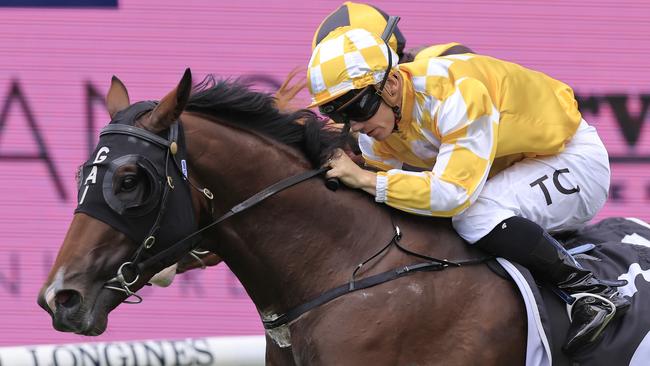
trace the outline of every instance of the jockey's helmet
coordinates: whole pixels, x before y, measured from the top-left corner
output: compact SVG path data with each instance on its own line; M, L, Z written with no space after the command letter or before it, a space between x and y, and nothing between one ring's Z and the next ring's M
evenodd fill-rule
M330 33L339 27L348 26L363 28L379 36L386 26L389 16L382 10L371 5L346 1L338 8L326 17L319 26L314 35L312 43L312 50ZM389 44L393 50L397 53L401 59L406 42L406 40L397 26L389 40Z
M350 120L361 121L369 119L377 110L382 101L380 96L389 73L398 64L398 56L379 36L364 29L347 26L338 28L327 36L315 47L310 60L307 75L307 83L312 99L312 103L309 107L319 106L321 112L337 122L345 122Z

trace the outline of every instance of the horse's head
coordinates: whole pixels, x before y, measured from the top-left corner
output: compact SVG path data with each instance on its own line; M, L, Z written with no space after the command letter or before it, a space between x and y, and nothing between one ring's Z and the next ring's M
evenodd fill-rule
M115 76L107 96L107 105L112 122L102 130L96 149L80 169L78 203L72 222L49 275L39 294L38 304L51 314L54 326L57 330L89 335L99 335L106 329L108 313L122 302L128 299L156 273L178 260L183 254L174 254L175 259L149 260L153 253L158 253L196 230L195 216L189 186L185 183L186 167L183 134L177 121L188 100L192 86L191 74L188 69L177 87L159 102L139 102L131 105L126 88Z

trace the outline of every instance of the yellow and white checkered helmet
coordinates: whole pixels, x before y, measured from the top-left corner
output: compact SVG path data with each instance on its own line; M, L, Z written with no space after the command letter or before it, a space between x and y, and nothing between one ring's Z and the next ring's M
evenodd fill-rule
M319 106L335 99L353 90L380 83L384 77L388 64L388 57L391 57L392 68L398 65L398 56L381 38L364 29L347 26L338 28L332 32L319 43L314 50L310 59L307 74L307 83L312 99L312 103L309 107Z

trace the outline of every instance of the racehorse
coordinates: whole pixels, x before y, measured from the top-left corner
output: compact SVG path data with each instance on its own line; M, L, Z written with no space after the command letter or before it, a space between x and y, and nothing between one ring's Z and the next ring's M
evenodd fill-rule
M346 189L330 191L313 172L328 156L321 122L307 110L285 115L277 110L268 95L253 92L234 81L223 81L192 93L191 73L187 70L177 87L158 103L130 103L125 86L114 77L107 99L112 122L102 131L96 151L84 165L79 207L74 216L53 267L39 295L38 303L51 314L55 329L89 335L101 334L107 327L108 314L161 270L178 261L197 244L196 225L203 227L200 247L218 254L238 278L256 306L271 338L281 346L290 346L295 364L356 365L360 364L523 365L525 359L526 331L524 305L512 283L494 274L483 262L484 255L465 244L455 233L448 220L419 217L376 205L366 193ZM179 211L195 216L194 225L170 225ZM396 279L363 287L378 275L400 272ZM275 194L278 182L302 175L295 184ZM292 312L342 287L341 294ZM259 197L253 204L239 204L251 197ZM185 155L180 164L175 156L179 150ZM423 265L416 256L428 259Z

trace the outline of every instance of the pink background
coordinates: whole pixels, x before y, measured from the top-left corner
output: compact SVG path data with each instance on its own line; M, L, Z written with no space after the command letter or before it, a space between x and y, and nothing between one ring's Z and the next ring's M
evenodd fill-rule
M86 83L90 84L103 96L113 74L120 76L129 89L132 100L159 99L178 82L184 68L190 66L197 80L207 73L229 76L260 74L270 76L278 82L295 66L305 66L308 61L312 34L324 16L339 5L340 1L217 1L120 0L118 9L42 9L0 8L0 103L7 103L12 83L17 81L43 136L44 143L67 193L67 199L61 199L43 161L9 160L5 156L38 152L26 115L15 99L11 106L0 140L0 345L118 340L263 333L254 306L225 266L183 276L169 289L146 289L144 303L137 306L123 305L112 314L107 332L100 337L88 338L53 331L47 314L36 306L36 295L62 240L75 205L75 170L88 154L86 131ZM640 95L650 94L650 74L647 67L650 54L650 3L643 0L601 0L570 2L562 0L526 1L519 0L467 1L440 0L436 1L377 1L373 4L402 18L400 25L410 47L458 40L478 52L504 58L547 73L572 85L578 94L585 97L627 94L630 116L638 116L641 109ZM650 177L649 163L617 164L613 164L613 180L619 199L611 199L599 217L611 215L635 216L649 221ZM597 113L585 112L584 117L599 130L612 156L650 156L650 137L643 126L636 146L627 145L610 107L603 100ZM96 131L108 121L104 107L98 101L92 102Z

